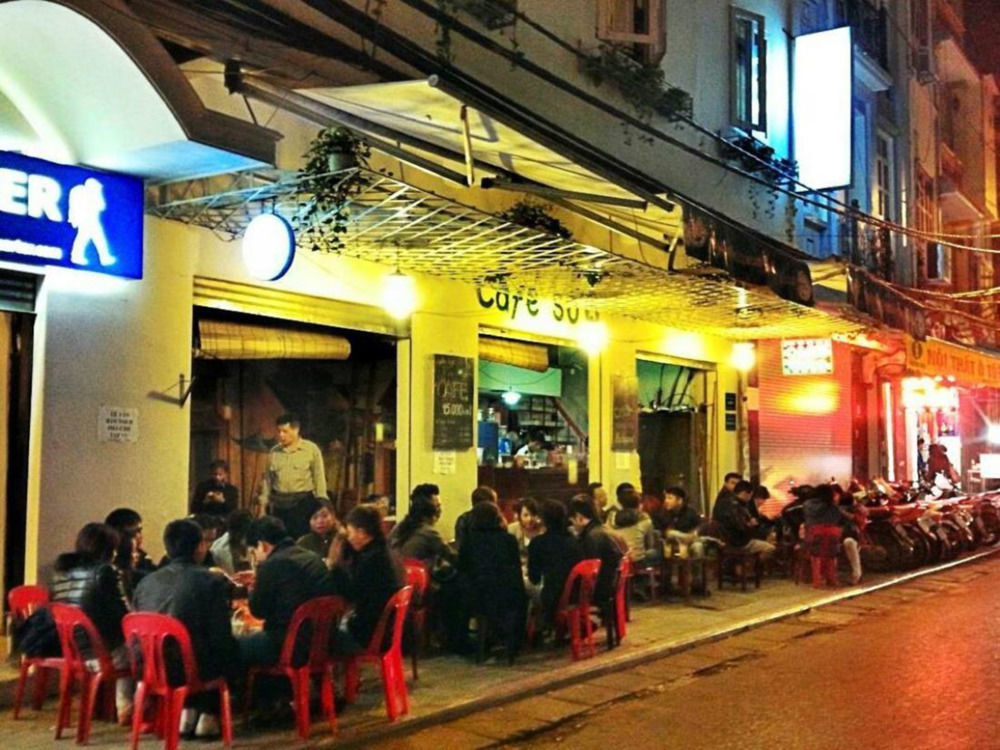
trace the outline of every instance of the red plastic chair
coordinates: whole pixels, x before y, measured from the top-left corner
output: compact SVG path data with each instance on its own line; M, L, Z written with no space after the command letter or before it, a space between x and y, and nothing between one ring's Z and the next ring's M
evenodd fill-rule
M32 657L21 655L19 676L14 699L13 718L18 719L29 674L33 669L34 673L34 693L31 706L35 711L40 710L47 693L49 670L62 670L65 663L63 657ZM49 592L44 586L23 585L13 588L8 594L8 604L13 623L21 623L37 610L49 602Z
M824 581L831 586L839 585L837 570L837 559L839 552L842 530L840 526L833 524L818 524L806 528L804 549L808 557L811 571L812 583L813 587L823 587Z
M418 681L418 655L426 640L427 601L426 597L430 579L429 572L425 563L419 560L408 558L403 561L406 584L413 588L413 595L409 611L414 633L414 640L411 659L413 679Z
M329 723L331 732L335 734L337 730L332 679L332 660L329 648L331 632L347 609L347 603L337 595L312 598L298 607L288 628L278 661L275 665L251 667L248 673L244 707L244 714L248 716L256 675L287 676L292 688L297 734L302 739L309 739L311 726L310 709L310 679L314 674L320 678L321 694L321 705ZM308 624L311 628L308 656L304 662L296 667L295 648L300 630Z
M409 707L401 649L403 628L413 591L408 584L395 593L387 602L380 617L366 651L342 657L334 657L337 662L345 663L345 696L347 703L354 703L360 682L359 668L362 663L370 663L379 665L382 679L388 717L390 721L408 713ZM389 648L383 651L382 647L390 617L394 617L392 637Z
M602 562L598 559L582 560L574 566L566 580L555 615L556 638L568 631L571 643L571 657L574 661L583 658L585 649L591 657L596 654L593 639L593 625L590 618L590 607L593 592Z
M101 685L106 685L113 689L115 679L129 676L128 670L117 669L113 664L110 654L92 621L79 607L52 602L49 607L55 622L65 662L60 674L60 699L55 734L55 739L61 739L63 729L70 725L73 685L79 681L81 688L81 702L76 738L77 744L88 744L93 712ZM80 648L80 641L74 636L81 631L84 637L80 640L89 645L91 655L84 654Z
M229 687L222 677L206 682L201 681L188 630L182 622L168 615L153 613L133 613L125 616L122 624L133 673L140 674L136 644L141 655L141 677L136 688L131 734L131 749L137 749L143 724L145 702L150 697L158 699L160 703L154 727L163 738L166 750L174 750L178 747L180 717L187 696L217 689L220 695L222 733L224 745L228 748L232 741L232 724ZM170 685L166 645L169 641L175 644L174 659L178 651L184 675L184 684L177 686Z

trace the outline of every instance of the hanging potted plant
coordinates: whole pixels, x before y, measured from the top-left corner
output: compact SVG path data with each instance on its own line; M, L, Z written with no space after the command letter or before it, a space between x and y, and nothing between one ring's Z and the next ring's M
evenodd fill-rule
M320 249L322 239L330 249L336 251L343 247L342 235L346 233L349 216L349 206L351 199L360 194L369 182L365 172L369 167L370 147L358 134L346 128L325 128L317 134L305 156L307 161L303 171L303 191L312 195L312 200L302 216L302 222L308 231L314 234L313 248Z
M550 206L526 200L520 200L505 211L498 214L498 218L511 223L541 231L568 240L572 240L572 233L558 218L551 216L548 212Z

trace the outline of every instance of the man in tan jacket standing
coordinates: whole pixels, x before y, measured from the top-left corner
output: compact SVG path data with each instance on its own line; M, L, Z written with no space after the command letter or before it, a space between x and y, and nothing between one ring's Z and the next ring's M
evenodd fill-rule
M283 521L290 536L295 539L309 532L309 520L316 507L316 498L328 499L323 457L319 448L315 443L300 437L300 420L295 414L284 414L276 420L278 443L270 451L261 494L261 502L269 514L276 516Z

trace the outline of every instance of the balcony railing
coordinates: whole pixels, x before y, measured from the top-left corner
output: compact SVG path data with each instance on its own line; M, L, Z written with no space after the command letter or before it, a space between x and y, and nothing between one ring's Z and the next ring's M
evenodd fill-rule
M854 34L854 41L867 55L878 63L884 70L888 71L888 17L886 9L868 0L838 0L836 4L837 25L850 25Z

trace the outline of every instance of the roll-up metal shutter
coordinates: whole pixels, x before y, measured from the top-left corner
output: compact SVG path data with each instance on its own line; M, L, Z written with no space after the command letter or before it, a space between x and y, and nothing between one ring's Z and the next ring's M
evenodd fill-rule
M849 481L852 473L851 364L850 350L847 346L833 342L833 374L818 376L805 375L787 376L782 374L781 343L778 339L758 342L758 364L761 484L787 492L789 479L800 485L828 481L833 478L842 483Z
M5 270L0 270L0 311L29 313L34 312L40 276Z
M296 293L274 288L256 286L214 279L196 277L194 281L194 305L209 308L307 323L376 333L401 338L409 336L409 323L395 320L379 307Z

